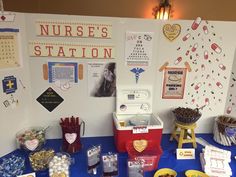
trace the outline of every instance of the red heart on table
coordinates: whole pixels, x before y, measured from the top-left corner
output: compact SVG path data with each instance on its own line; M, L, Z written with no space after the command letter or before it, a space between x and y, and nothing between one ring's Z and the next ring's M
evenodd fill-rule
M77 134L75 133L66 133L65 136L66 141L70 144L72 144L76 139L77 138Z
M38 146L39 144L39 140L38 139L34 139L32 140L26 140L25 143L26 148L30 150L30 151L34 151Z

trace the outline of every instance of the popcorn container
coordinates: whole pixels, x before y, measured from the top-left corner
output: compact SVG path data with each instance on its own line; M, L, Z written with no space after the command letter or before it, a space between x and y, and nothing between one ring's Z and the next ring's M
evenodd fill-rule
M85 122L78 118L77 116L76 118L72 116L73 117L67 118L69 117L62 119L64 118L61 118L60 127L61 125L62 133L63 142L62 146L62 150L69 153L73 153L78 152L81 148L82 147L80 137L81 125L83 129L83 134L84 136L85 126Z
M42 127L30 127L25 129L24 129L20 131L16 134L17 147L20 149L23 149L27 151L36 151L41 150L46 141L45 134L46 129Z
M49 177L53 177L57 176L64 177L68 177L70 176L70 172L68 171L70 171L71 159L69 154L65 153L56 153L54 157L52 159L49 164Z

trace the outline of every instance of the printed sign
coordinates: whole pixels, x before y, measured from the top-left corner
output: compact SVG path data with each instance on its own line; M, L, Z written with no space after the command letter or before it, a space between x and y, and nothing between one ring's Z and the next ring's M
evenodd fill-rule
M5 28L0 28L0 65L0 69L3 68L19 67L20 65L19 59L18 38L19 29Z
M89 45L84 44L78 44L74 43L74 44L70 43L54 42L39 42L35 41L33 42L29 42L29 55L32 57L52 57L63 58L84 59L114 59L115 57L115 51L114 46L110 45L97 45L93 44Z
M67 62L48 62L49 81L51 83L56 82L54 81L60 80L64 81L73 82L77 83L78 81L78 68L77 63Z
M88 63L88 83L89 95L95 97L114 97L116 94L116 72L115 74L116 65L115 63L95 62L93 63Z
M36 177L35 173L30 173L26 174L17 176L18 177Z
M7 94L14 93L17 89L17 81L15 77L13 76L6 76L8 77L4 77L4 79L2 81L3 88L3 92Z
M154 37L153 33L147 32L126 32L126 36L125 53L125 57L127 66L148 66L152 57L153 35Z
M184 94L185 85L186 73L187 69L185 68L165 68L164 75L163 85L162 98L165 99L182 99Z
M50 112L52 111L60 104L65 100L57 94L50 86L46 91L41 94L37 99L38 102Z
M183 149L185 148L181 149L176 149L176 158L179 159L195 159L195 149L191 148Z
M47 20L39 20L37 21L36 22L36 27L37 35L41 37L72 37L87 38L91 38L108 39L112 38L112 25L110 24L106 24L90 22L69 22L63 21Z

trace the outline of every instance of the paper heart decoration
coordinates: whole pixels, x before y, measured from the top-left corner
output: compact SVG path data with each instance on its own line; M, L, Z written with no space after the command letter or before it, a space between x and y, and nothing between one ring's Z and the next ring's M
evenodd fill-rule
M180 35L181 31L181 26L178 24L172 24L174 25L169 24L165 24L163 27L163 33L165 37L171 41L172 41L178 37Z
M25 145L28 150L33 151L37 148L39 144L39 140L38 139L35 139L31 140L27 140L25 141Z
M133 146L136 151L141 152L145 150L148 144L148 141L146 140L134 140L133 142Z
M67 177L67 175L63 172L59 173L53 173L52 177Z
M75 133L66 133L65 136L66 141L70 144L72 144L76 139L77 138L77 134Z

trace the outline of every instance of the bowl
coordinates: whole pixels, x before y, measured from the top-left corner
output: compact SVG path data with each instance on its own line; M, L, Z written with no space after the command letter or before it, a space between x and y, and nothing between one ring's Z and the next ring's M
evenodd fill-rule
M16 134L16 139L18 148L23 149L27 151L37 151L41 149L45 143L46 139L45 138L45 129L42 127L28 127L30 128L26 128L20 131Z
M159 169L159 170L155 172L154 177L165 177L166 175L170 175L167 177L176 177L177 176L177 172L175 170L168 168L161 168L163 169Z
M201 116L202 115L197 108L195 109L179 107L173 110L173 115L174 113L177 122L184 124L192 124L197 122Z
M31 167L34 171L43 171L47 169L48 169L49 162L50 162L53 157L54 157L55 153L53 149L42 149L39 151L31 152L29 156L29 159Z
M196 170L187 170L185 173L186 177L210 177L208 175L200 171Z

